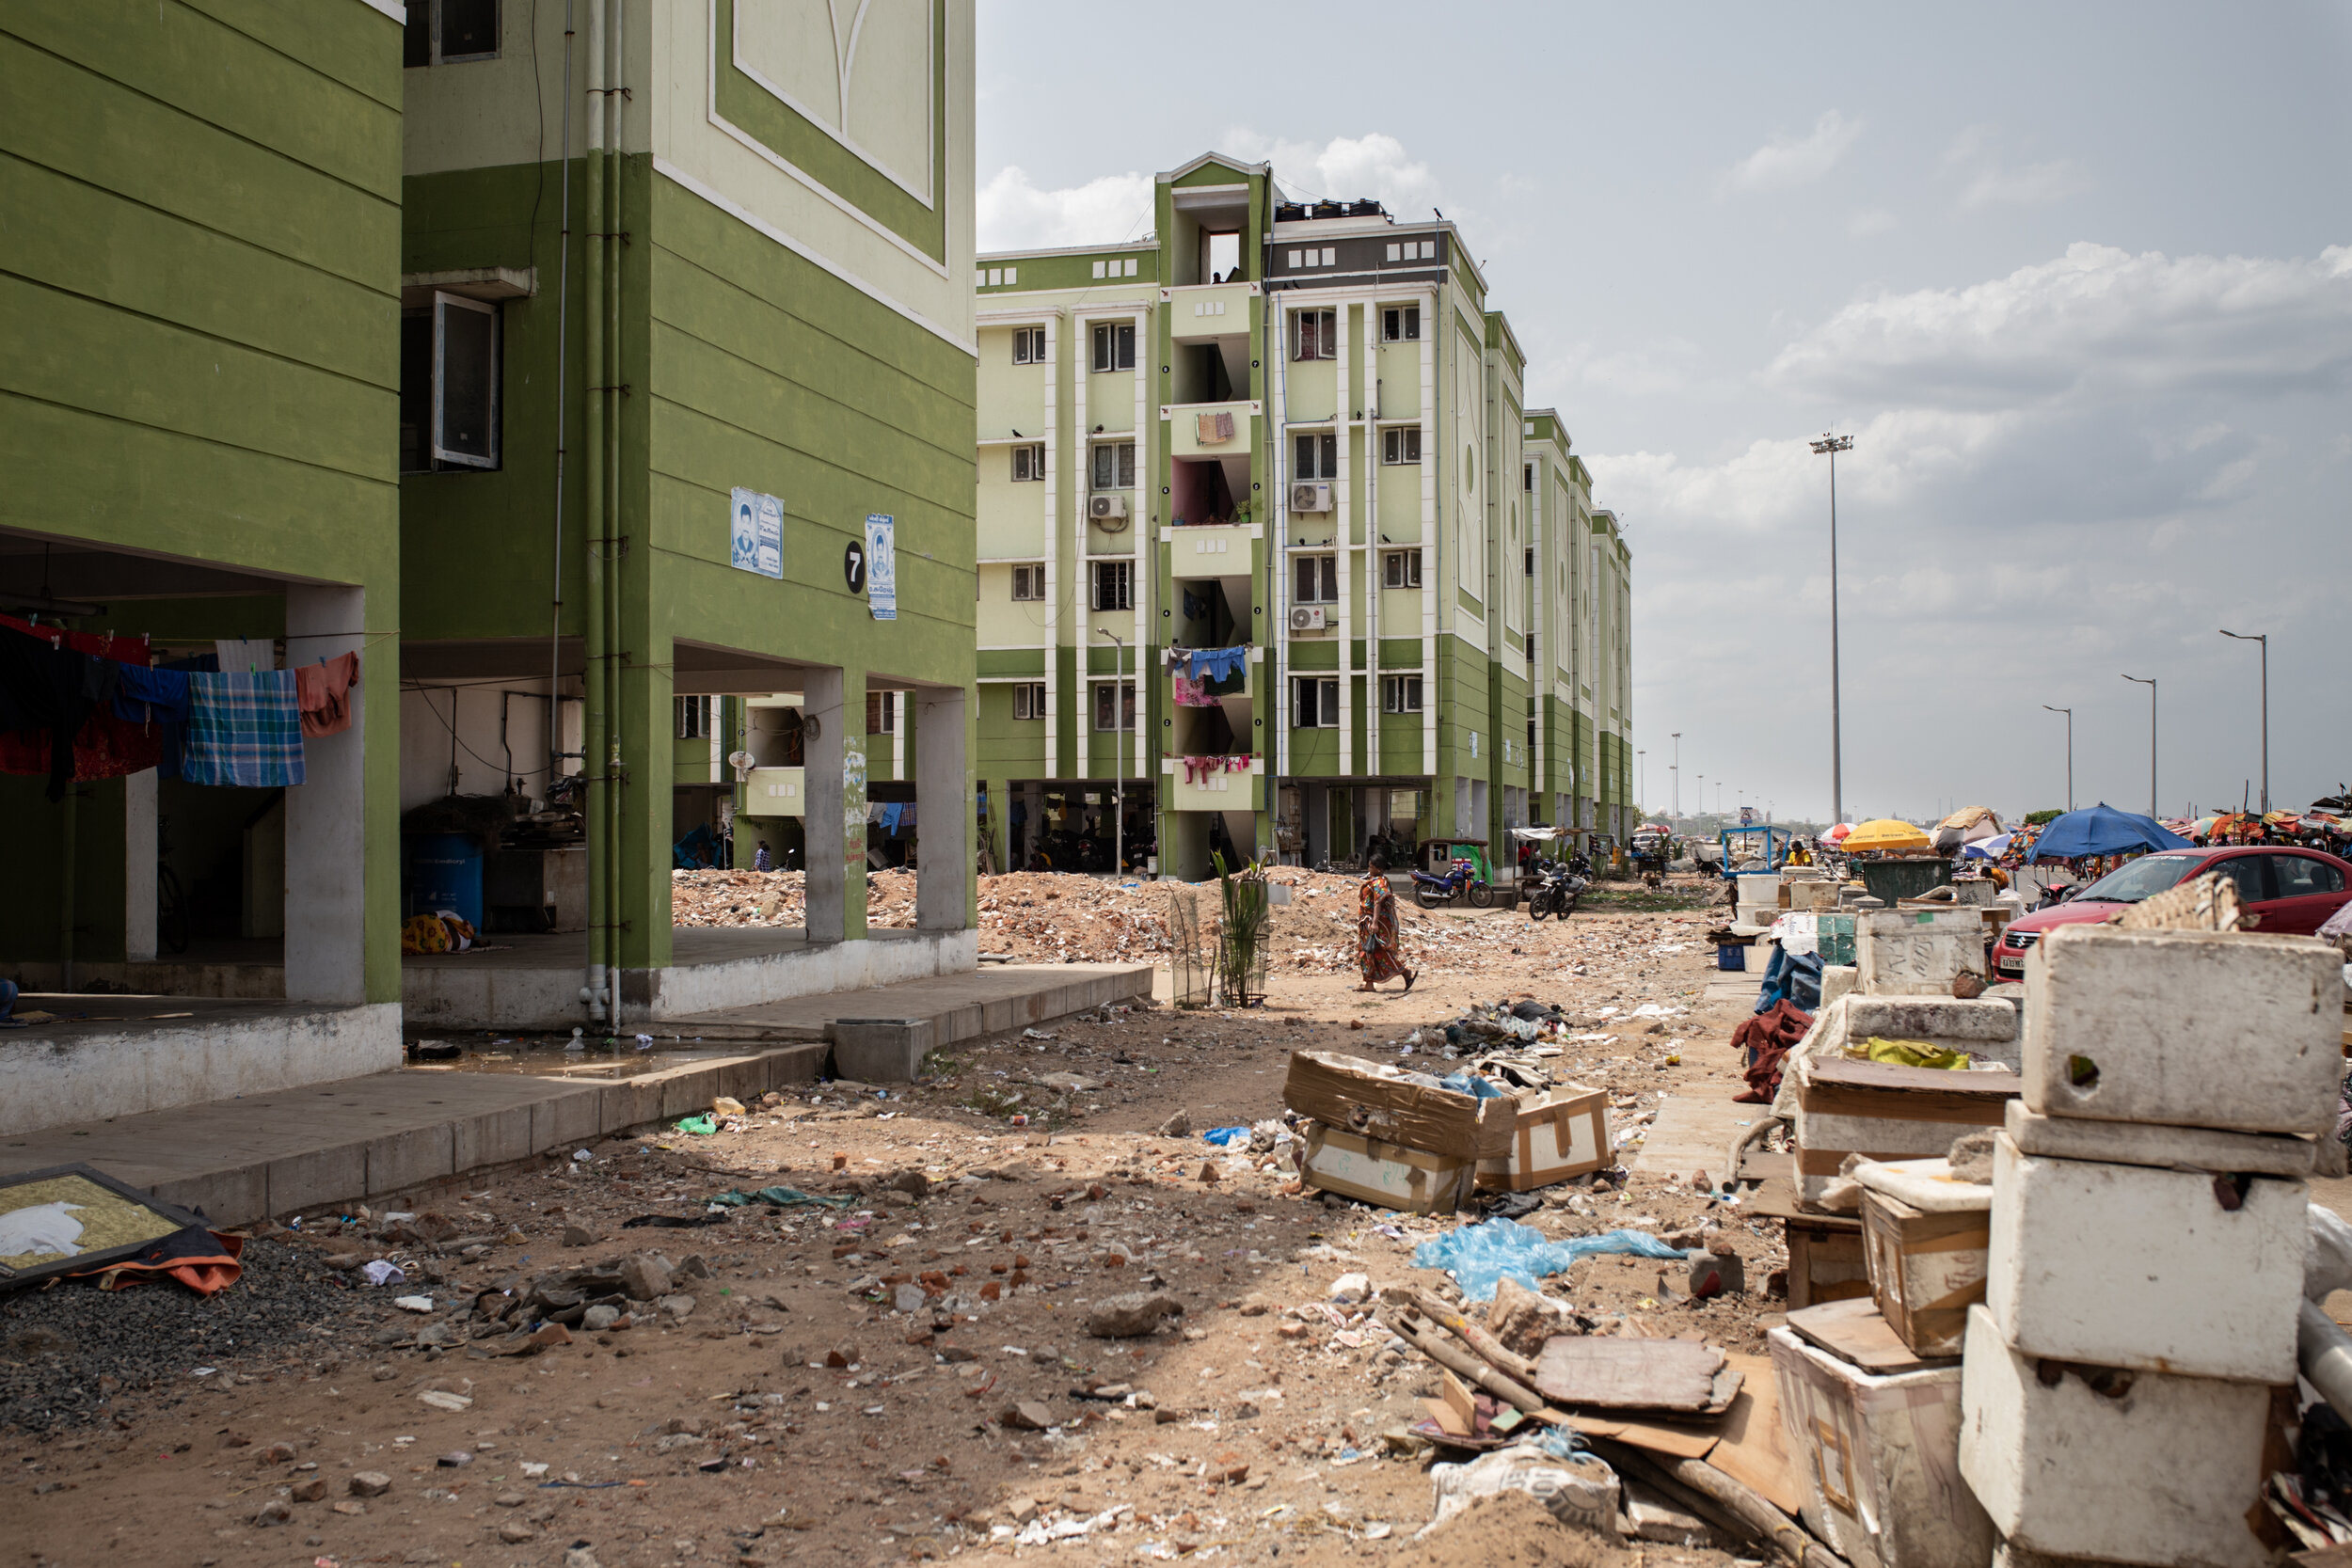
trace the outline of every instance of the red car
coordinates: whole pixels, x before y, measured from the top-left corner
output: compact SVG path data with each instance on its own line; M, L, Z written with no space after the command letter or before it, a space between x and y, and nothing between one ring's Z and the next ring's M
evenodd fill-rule
M2317 851L2280 845L2169 850L2148 854L2092 882L2061 906L2026 915L2010 925L1993 953L1997 980L2023 980L2026 953L2044 932L2060 926L2104 921L2135 903L2208 871L2217 871L2237 881L2241 908L2260 916L2258 929L2266 934L2312 934L2352 897L2352 863Z

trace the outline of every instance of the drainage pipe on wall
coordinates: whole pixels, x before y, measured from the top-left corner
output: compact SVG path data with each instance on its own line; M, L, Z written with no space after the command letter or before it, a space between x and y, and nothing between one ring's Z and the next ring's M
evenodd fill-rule
M607 704L606 639L603 616L603 541L605 404L593 387L583 402L584 533L582 775L588 867L588 958L585 981L580 994L590 1022L605 1022L606 956L612 921L603 875L608 850L601 827L610 785L605 767ZM606 0L591 0L585 122L588 166L585 192L586 242L583 247L584 290L587 299L583 367L591 381L600 380L604 367L604 315L601 306L607 266L603 170Z
M624 659L621 572L626 547L622 526L624 372L621 334L626 241L623 200L626 158L623 136L628 90L624 82L626 53L624 0L599 0L605 6L608 55L605 88L608 257L603 305L608 316L604 346L606 359L605 535L607 560L604 577L606 656L607 756L603 820L607 920L606 968L608 1017L616 1029L622 1025L622 824L627 776L622 758L623 691L620 677Z
M573 0L565 1L562 104L561 218L559 247L559 305L556 325L559 355L556 390L551 572L550 678L547 744L548 792L551 796L564 761L561 730L564 539L564 512L567 424L569 306L568 293L571 236L571 59L574 32Z

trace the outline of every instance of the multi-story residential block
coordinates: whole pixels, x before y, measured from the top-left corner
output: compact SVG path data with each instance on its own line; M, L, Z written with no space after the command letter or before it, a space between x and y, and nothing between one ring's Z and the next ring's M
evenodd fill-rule
M1569 562L1588 580L1589 478L1576 466L1569 502L1535 490L1522 452L1537 426L1523 411L1524 356L1453 223L1407 221L1370 201L1297 203L1280 194L1270 167L1209 154L1158 178L1154 232L1130 244L985 255L978 260L980 759L988 838L1003 863L1104 869L1121 837L1131 863L1190 878L1207 874L1212 857L1344 861L1373 840L1505 842L1509 827L1564 820L1617 832L1596 792L1623 721L1601 718L1573 662L1594 611L1535 590L1535 562ZM1534 680L1530 650L1568 666L1565 679ZM1566 463L1566 436L1548 414L1545 436ZM1618 547L1609 565L1621 585L1629 559Z
M1622 810L1629 800L1629 556L1611 514L1591 507L1591 477L1556 410L1533 408L1525 413L1522 483L1534 536L1524 557L1531 616L1527 657L1532 703L1528 745L1534 772L1530 802L1542 821L1583 829L1621 841L1632 827Z

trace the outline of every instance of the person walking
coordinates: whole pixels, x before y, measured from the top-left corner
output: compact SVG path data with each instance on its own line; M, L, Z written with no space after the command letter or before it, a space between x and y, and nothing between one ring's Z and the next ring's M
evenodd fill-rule
M1405 982L1404 991L1409 992L1417 979L1417 973L1406 967L1402 957L1396 899L1389 879L1389 863L1385 857L1375 857L1359 888L1359 943L1362 991L1374 991L1382 980L1401 976Z
M773 860L770 846L765 840L759 840L755 854L754 869L758 872L769 872L774 869Z

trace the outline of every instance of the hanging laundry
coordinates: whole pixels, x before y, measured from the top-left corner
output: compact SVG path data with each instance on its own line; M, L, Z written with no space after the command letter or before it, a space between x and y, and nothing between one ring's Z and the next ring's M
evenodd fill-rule
M1178 672L1173 677L1175 705L1192 707L1213 707L1220 705L1217 698L1208 692L1204 684Z
M112 705L116 717L135 724L178 724L186 722L189 702L188 676L184 671L133 666L122 670Z
M1197 417L1197 436L1200 445L1216 445L1231 441L1236 433L1233 415L1229 411L1216 412L1203 412Z
M303 736L312 738L334 735L349 728L351 722L348 691L358 680L358 654L355 651L295 668L297 706Z
M895 835L899 830L902 808L900 803L891 802L882 805L882 824L886 832Z
M900 820L902 828L913 830L916 824L917 803L910 801L903 804Z
M60 646L65 634L44 634L10 629L0 635L0 731L10 732L9 744L0 752L0 770L48 775L47 800L58 802L74 775L74 742L95 706L110 699L122 666Z
M230 672L190 673L190 711L181 763L182 776L192 783L249 787L295 786L305 782L305 759L293 671Z
M1247 663L1248 650L1247 646L1226 648L1183 650L1182 655L1187 662L1187 673L1196 681L1210 679L1221 681L1233 679Z
M240 640L215 640L215 649L221 672L239 673L274 671L278 666L275 639L244 639Z
M151 653L146 636L127 637L66 630L54 626L43 626L16 617L0 614L0 626L51 641L68 651L89 655L121 663L144 668L151 662Z
M1182 590L1183 615L1188 620L1205 619L1209 612L1209 602L1204 595L1197 594L1189 590Z

